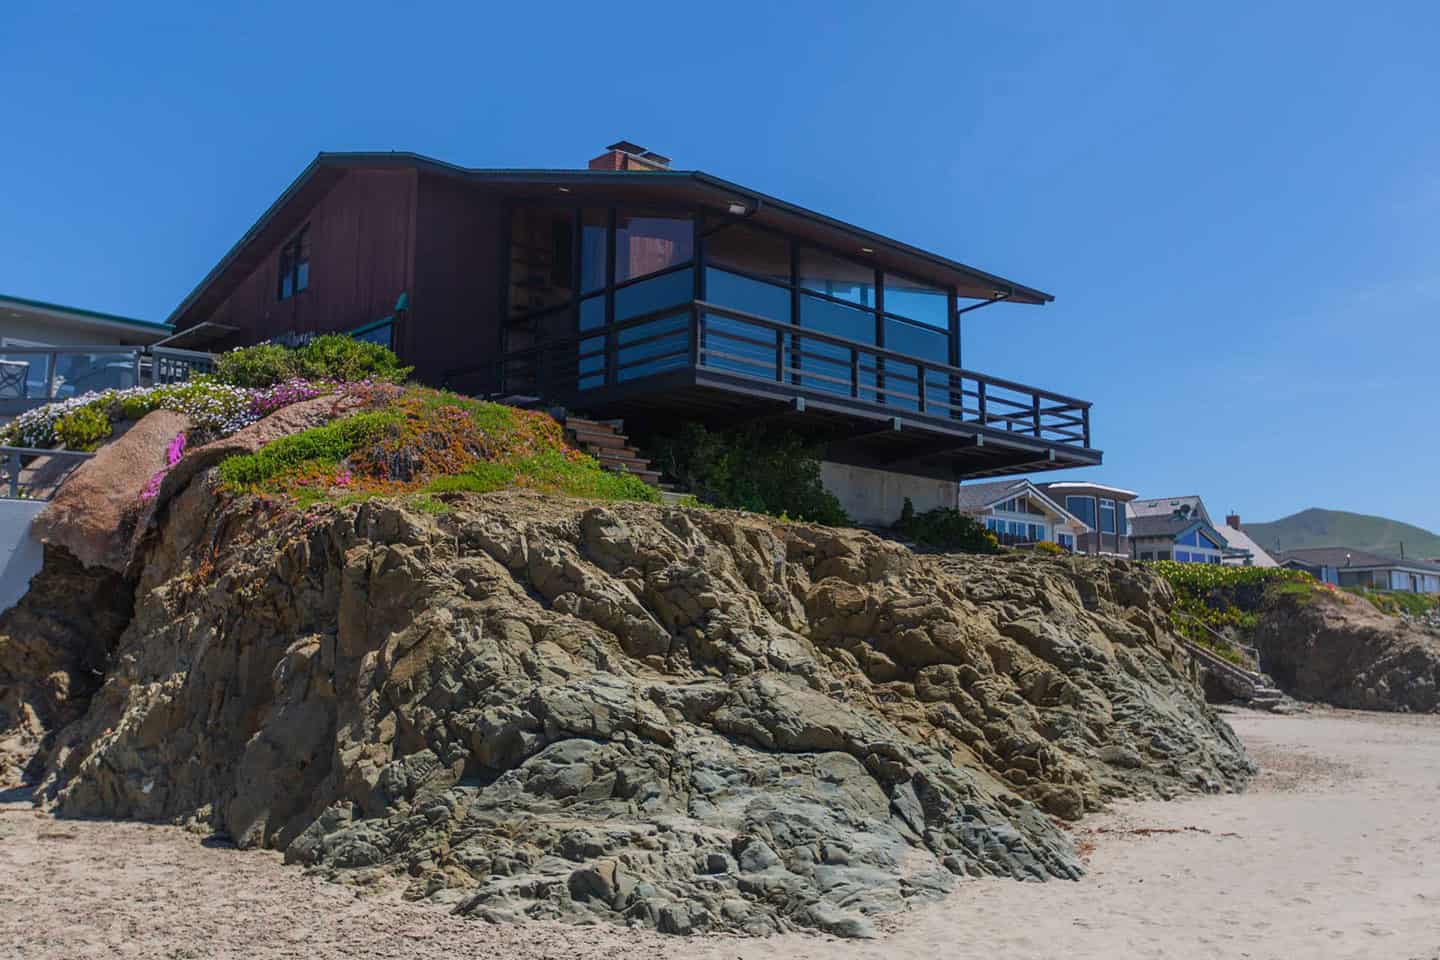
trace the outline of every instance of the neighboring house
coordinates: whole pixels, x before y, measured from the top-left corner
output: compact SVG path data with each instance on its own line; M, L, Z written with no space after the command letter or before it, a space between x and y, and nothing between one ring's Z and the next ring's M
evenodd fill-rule
M1115 487L1080 481L1062 481L1038 485L1048 496L1086 524L1088 529L1079 539L1078 552L1128 557L1132 556L1129 536L1128 505L1137 497L1134 492Z
M1129 515L1133 518L1180 515L1187 516L1195 515L1201 518L1205 523L1213 526L1213 522L1200 496L1187 496L1140 500L1133 500L1129 505Z
M1345 547L1317 547L1289 550L1282 555L1281 566L1308 571L1321 581L1344 587L1355 587L1432 594L1440 593L1440 566L1425 560L1408 560Z
M1130 523L1131 541L1134 558L1142 561L1161 560L1221 564L1229 548L1224 536L1210 524L1200 512L1178 511L1169 515L1147 515L1132 517Z
M670 170L667 158L620 141L580 170L469 169L405 153L320 154L172 313L177 345L205 349L322 332L351 332L391 345L421 380L472 394L561 407L596 419L624 419L628 433L644 435L688 420L721 426L772 419L826 444L824 480L860 522L893 523L907 495L918 509L952 505L961 480L1099 464L1102 453L1091 447L1089 402L972 372L985 358L961 357L961 326L993 303L1045 304L1051 295L701 172Z
M1224 562L1230 565L1272 568L1279 566L1276 560L1256 543L1242 528L1240 515L1232 513L1226 516L1224 526L1216 528L1225 539L1230 549L1226 553Z
M1041 488L1026 479L963 484L959 488L956 506L959 511L983 521L986 527L1005 545L1051 542L1073 552L1077 550L1082 536L1090 531L1087 525L1045 493Z
M172 333L170 325L0 294L0 415L11 414L52 398L62 398L93 390L137 385L138 370L131 347L154 345Z

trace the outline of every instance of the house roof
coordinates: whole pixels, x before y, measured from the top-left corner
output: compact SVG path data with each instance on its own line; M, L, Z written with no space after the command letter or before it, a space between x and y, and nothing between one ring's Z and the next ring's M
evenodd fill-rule
M745 205L748 217L824 245L854 247L852 256L872 261L880 268L908 274L931 282L954 284L964 297L1041 304L1054 300L1052 295L697 170L634 171L466 168L409 152L321 153L314 159L170 315L169 322L180 326L195 305L212 300L212 288L222 284L228 269L299 196L319 197L349 168L411 168L427 173L461 179L481 186L523 188L550 199L558 191L595 190L622 197L633 196L637 202L664 200L710 203L723 209L733 202Z
M1196 495L1138 500L1131 501L1127 509L1128 515L1133 518L1171 515L1188 506L1191 516L1198 514L1208 525L1213 526L1213 522L1200 497Z
M1036 484L1043 490L1062 496L1067 495L1077 495L1093 491L1095 495L1107 495L1111 498L1122 500L1132 500L1139 494L1125 489L1087 481L1059 481Z
M1252 565L1256 567L1276 567L1280 565L1248 535L1243 530L1237 529L1226 524L1215 528L1231 548L1248 552L1252 558Z
M1282 562L1296 561L1312 567L1327 566L1342 569L1402 568L1408 570L1440 575L1440 565L1423 559L1406 559L1345 547L1315 547L1311 548L1298 548L1286 551L1281 556Z
M1226 544L1224 536L1201 517L1195 516L1181 517L1173 515L1135 517L1130 520L1130 534L1132 538L1161 537L1178 538L1193 529L1199 529L1222 546Z
M19 316L32 316L38 319L74 323L80 326L102 329L151 334L162 336L171 332L172 328L168 323L162 323L0 293L0 318L10 315Z
M957 509L964 514L983 511L995 505L1017 496L1024 495L1038 499L1066 521L1090 529L1084 522L1072 514L1032 482L1026 479L1018 479L966 484L960 486L957 493Z

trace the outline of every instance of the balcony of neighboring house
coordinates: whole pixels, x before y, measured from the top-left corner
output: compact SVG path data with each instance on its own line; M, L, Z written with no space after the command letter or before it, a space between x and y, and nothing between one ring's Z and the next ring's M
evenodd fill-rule
M0 347L0 417L9 418L34 407L91 393L174 382L211 370L212 356L208 353L158 346L87 345L65 346L21 346L8 344Z
M508 294L498 374L501 394L559 404L593 417L624 418L631 428L660 428L680 417L727 426L758 419L778 419L828 441L832 456L860 465L952 479L1095 465L1102 457L1091 445L1090 403L961 367L960 333L963 314L998 298L920 276L931 266L916 253L911 273L894 266L911 263L893 254L883 267L869 260L858 236L846 252L735 216L711 211L517 205L508 211ZM844 231L831 230L830 242L844 242Z

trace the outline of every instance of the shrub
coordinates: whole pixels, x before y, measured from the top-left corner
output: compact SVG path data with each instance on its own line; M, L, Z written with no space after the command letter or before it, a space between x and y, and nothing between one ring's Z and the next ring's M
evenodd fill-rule
M1167 561L1158 561L1144 565L1157 573L1170 584L1177 596L1170 623L1176 632L1223 655L1233 649L1217 640L1213 633L1236 634L1245 639L1254 630L1260 611L1269 599L1282 595L1292 595L1303 601L1311 597L1319 586L1309 573L1285 568L1246 567Z
M254 346L235 349L216 356L212 374L217 381L237 387L264 388L299 375L293 351L279 344L264 343Z
M297 380L349 382L374 381L402 383L413 368L402 366L394 353L385 347L339 334L318 336L295 350L270 342L232 350L217 356L213 376L220 382L239 387L262 389Z
M105 414L98 404L89 404L70 411L54 421L54 432L56 439L68 449L80 451L94 451L111 435L111 425L109 417Z
M706 504L837 526L851 523L838 499L825 489L820 479L820 446L787 431L754 427L727 431L712 431L692 422L677 433L653 439L647 446L654 461L673 479Z
M1053 556L1068 556L1070 552L1051 541L1041 541L1034 544L1033 548L1035 552Z
M369 380L401 384L414 368L401 366L397 356L390 350L382 346L343 335L336 334L317 337L295 351L298 376L312 380L328 380L344 382L353 382Z
M999 553L998 539L980 521L953 508L938 508L915 514L912 506L912 514L907 522L903 513L896 527L909 538L920 544L941 549L968 553L989 554Z

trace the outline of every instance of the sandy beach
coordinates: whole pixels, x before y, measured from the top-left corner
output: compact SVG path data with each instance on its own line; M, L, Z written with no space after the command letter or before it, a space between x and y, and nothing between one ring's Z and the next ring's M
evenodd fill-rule
M0 796L0 952L21 958L132 957L162 958L465 957L557 958L625 953L628 960L651 957L726 958L788 957L833 960L976 958L1365 958L1440 959L1440 718L1319 711L1293 717L1235 711L1228 716L1263 771L1247 794L1128 804L1076 826L1076 840L1088 854L1089 875L1079 883L1022 884L1003 880L969 880L945 901L885 919L883 939L856 943L801 935L758 941L728 938L682 939L606 926L581 928L545 924L506 927L455 918L438 909L402 901L393 890L361 891L308 877L282 864L278 853L228 850L178 828L123 822L58 820L36 813L15 793Z

